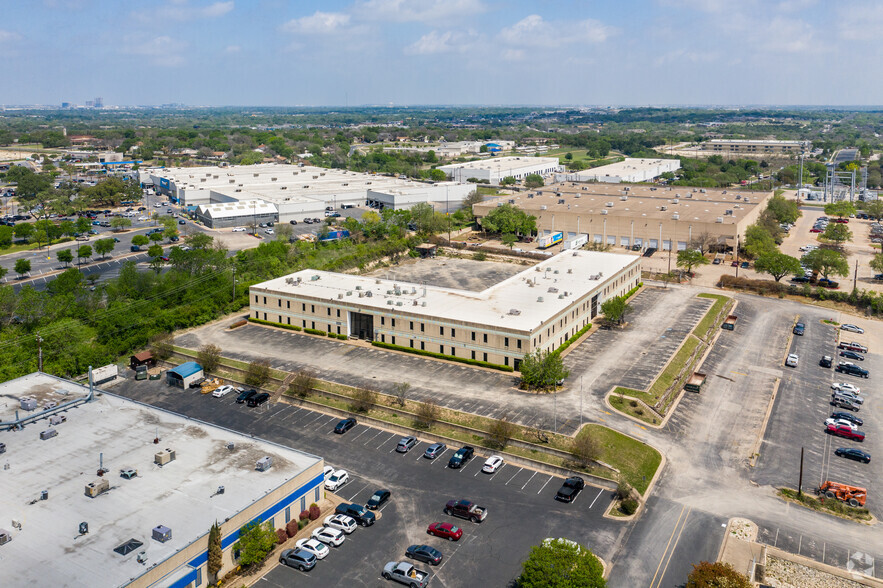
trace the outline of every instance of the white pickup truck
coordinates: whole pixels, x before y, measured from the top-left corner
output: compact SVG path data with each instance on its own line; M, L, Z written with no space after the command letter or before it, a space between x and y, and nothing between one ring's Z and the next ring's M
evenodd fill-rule
M384 567L382 575L387 580L391 579L403 584L407 585L411 588L424 588L428 585L429 577L428 572L416 569L414 566L406 562L388 562Z

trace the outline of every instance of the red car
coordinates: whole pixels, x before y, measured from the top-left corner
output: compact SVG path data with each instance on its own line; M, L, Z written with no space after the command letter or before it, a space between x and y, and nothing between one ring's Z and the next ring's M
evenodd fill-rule
M849 222L850 221L846 218L838 218L840 219L836 219L832 222L844 224L848 224Z
M449 523L436 522L430 525L427 530L428 534L447 539L450 541L456 541L460 539L463 533L461 529L458 527Z
M810 233L822 233L823 231L822 229L816 228L815 227L809 230Z
M865 436L864 432L857 430L853 430L849 425L840 425L830 424L825 427L827 433L860 442L864 441Z

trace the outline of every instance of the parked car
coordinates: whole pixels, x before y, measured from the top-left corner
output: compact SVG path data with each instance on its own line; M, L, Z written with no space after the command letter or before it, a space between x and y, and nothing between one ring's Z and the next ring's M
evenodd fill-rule
M344 542L345 538L344 533L338 529L323 526L312 533L311 537L327 545L338 547Z
M303 550L311 553L319 559L324 559L330 552L329 547L317 539L311 538L304 538L299 540L295 543L296 547Z
M396 451L400 453L406 453L416 445L418 441L416 437L412 436L406 436L401 439L397 444Z
M347 534L350 534L356 530L357 526L356 521L351 517L341 514L335 514L325 518L324 525L327 527L339 530Z
M280 563L303 571L308 571L315 567L317 560L316 556L312 553L301 549L285 549L280 556Z
M712 262L712 264L717 265L721 264L721 259L719 258L714 258Z
M855 352L846 350L841 350L839 355L846 358L860 361L864 361L864 356Z
M355 418L348 418L342 420L336 425L334 429L334 433L338 434L342 434L348 431L358 424Z
M839 362L835 370L838 372L859 377L868 378L870 374L868 370L860 367L853 363L849 362Z
M349 480L348 474L345 470L337 470L326 480L324 485L327 490L331 491L335 491L345 485Z
M864 404L864 397L856 393L845 391L838 391L832 393L832 398L846 398L860 406Z
M793 333L794 335L803 336L805 332L805 324L801 322L797 322L793 328Z
M746 261L743 261L740 265L741 268L743 269L747 269L750 267L750 263Z
M247 228L243 227L234 227L232 230L232 232L245 232Z
M373 525L376 519L375 514L362 506L354 503L351 504L343 503L337 506L335 510L337 514L345 515L356 521L359 525L364 527Z
M247 401L247 407L256 407L261 405L268 401L270 397L269 393L261 393L251 397Z
M854 411L860 411L861 405L853 399L849 397L844 396L837 394L833 394L830 404L838 408L842 408Z
M820 366L826 368L831 368L833 364L833 360L832 356L824 355L821 359L819 363Z
M468 446L464 446L456 451L449 460L448 467L454 469L459 468L467 463L474 455L474 448Z
M823 287L829 288L831 289L835 289L839 288L839 283L835 281L826 278L822 278L817 281L817 285Z
M866 464L870 462L871 458L870 454L861 450L853 448L837 448L835 451L835 455L862 462Z
M271 235L275 234L274 231L274 229L270 228L268 228L264 230L264 233L268 235Z
M868 353L868 348L860 343L854 342L842 342L838 344L838 349L843 349L857 352L862 353Z
M446 451L447 447L444 443L434 443L427 448L424 453L424 457L430 459L434 459Z
M304 218L302 221L303 223L308 224L312 224L313 222L312 218Z
M332 466L326 465L323 469L323 476L325 483L333 474L335 470Z
M487 507L479 506L472 502L467 500L451 500L446 503L444 510L445 514L469 520L474 523L479 523L486 519L488 512Z
M386 502L391 496L390 491L385 489L382 489L375 491L371 498L370 498L366 504L366 507L371 510L376 510Z
M799 358L797 354L789 354L784 364L789 367L797 367L799 362Z
M212 397L220 398L228 394L233 391L234 387L231 385L222 385L215 389L212 393Z
M824 425L848 426L854 430L858 430L858 426L850 421L845 419L829 418L824 421Z
M858 426L863 426L863 419L856 416L851 413L841 412L835 412L830 415L830 418L840 419L849 421L853 423Z
M826 425L826 432L829 434L845 438L859 442L863 442L865 438L865 433L859 430L855 430L848 426L842 425L832 425Z
M408 585L411 588L425 588L429 581L429 576L428 572L418 569L409 563L392 561L387 563L383 568L382 577L388 580L394 580L400 583Z
M427 533L434 536L446 539L450 541L458 541L462 536L462 529L450 523L437 522L430 525L427 530Z
M289 221L291 225L296 225L298 224L296 220L293 219Z
M406 551L406 556L431 565L439 565L443 559L443 555L439 550L427 545L410 545Z
M184 225L186 224L185 220L181 219L179 219L178 222L179 225Z
M482 469L482 472L492 474L498 471L504 464L503 458L497 455L493 455L487 459Z
M573 477L566 479L562 486L558 491L555 498L563 502L573 502L581 491L584 489L585 485L584 479L578 476L573 476Z
M236 399L236 403L241 404L245 403L251 398L256 395L257 395L257 391L253 389L244 391L238 395Z
M864 329L853 324L841 324L840 327L841 330L862 334L864 333Z

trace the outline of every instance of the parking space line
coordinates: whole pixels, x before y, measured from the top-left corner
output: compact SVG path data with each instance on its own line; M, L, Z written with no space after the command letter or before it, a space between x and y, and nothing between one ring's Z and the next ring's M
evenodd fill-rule
M515 473L509 480L505 485L509 485L507 484L513 480L524 468L522 467L523 468L519 468L518 472Z
M363 431L352 440L354 441L357 439L366 432L373 429L369 427L365 427Z
M337 418L335 417L331 417L327 420L323 421L319 423L320 424L313 429L318 430L327 426L333 422ZM330 430L333 432L333 429ZM326 415L321 415L324 416Z
M446 448L445 450L434 459L432 461L431 465L432 465L438 461L440 461L440 459L448 449Z
M310 425L314 423L320 419L322 417L326 415L319 413L313 420L306 424L309 425Z
M543 485L537 493L538 494L540 494L542 491L553 477L554 476L550 476L548 480Z
M523 490L526 486L533 478L537 473L535 470L534 472L528 480L522 487L521 489Z
M492 480L495 477L504 469L507 464L503 463L497 471L489 476L488 480Z
M366 445L372 441L379 435L383 432L382 430L378 430L376 434L363 444Z
M347 498L347 502L352 502L355 497L356 496L362 491L369 486L366 482L365 484L348 499Z
M590 510L594 505L598 498L600 497L604 490L603 489L600 489L598 494L592 502L589 507Z

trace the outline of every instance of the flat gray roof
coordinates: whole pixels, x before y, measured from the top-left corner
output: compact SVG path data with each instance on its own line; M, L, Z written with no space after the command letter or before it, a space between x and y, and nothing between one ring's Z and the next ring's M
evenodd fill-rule
M0 384L0 422L14 421L17 410L20 418L36 415L43 411L48 403L60 404L88 396L88 388L42 373L37 372ZM37 409L32 411L22 410L20 400L25 397L32 398L37 401Z
M577 298L599 287L640 258L635 255L578 250L560 253L480 292L313 270L305 270L254 285L252 289L314 298L334 304L350 304L386 313L398 312L499 327L528 332L535 329L570 305ZM369 291L372 297L364 296ZM513 309L519 313L510 314Z
M38 435L50 426L44 420L16 432L0 432L0 440L8 449L0 458L0 511L5 519L1 526L12 533L12 541L0 547L0 565L5 576L20 586L122 586L207 533L213 522L230 518L318 462L320 458L212 426L103 392L94 401L80 405L64 413L68 420L54 427L59 435L44 441ZM112 489L92 499L85 495L85 485L98 479L99 453L104 453L105 478ZM154 454L166 448L176 450L176 460L162 467L154 464ZM144 544L134 552L123 557L112 550L133 537ZM172 529L172 539L163 544L151 538L152 529L160 524ZM265 456L273 457L273 466L266 472L255 471L256 461ZM5 383L8 388L28 387L31 375ZM136 468L139 476L129 481L120 477L120 469ZM78 524L87 521L90 533L78 537ZM146 552L147 566L136 562L137 553ZM21 530L11 528L11 520L21 521ZM219 485L225 486L225 494L213 496ZM48 500L38 500L42 490L48 490ZM174 391L181 394L199 394L191 391ZM224 446L233 441L233 451ZM161 443L152 443L157 434Z
M468 162L448 164L440 167L443 170L451 170L459 168L468 169L484 169L493 170L501 173L527 167L542 166L559 166L559 159L556 157L509 156L483 159Z

